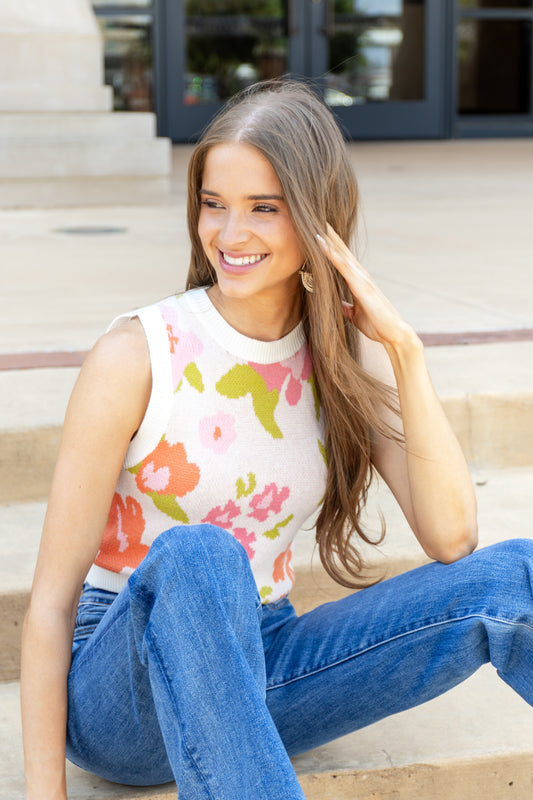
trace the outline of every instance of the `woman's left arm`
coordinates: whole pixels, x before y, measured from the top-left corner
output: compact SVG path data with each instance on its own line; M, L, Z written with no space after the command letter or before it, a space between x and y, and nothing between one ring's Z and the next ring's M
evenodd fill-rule
M383 409L384 420L404 435L404 445L378 434L373 442L373 463L393 493L413 531L427 555L436 560L448 563L468 555L477 546L477 513L474 489L466 461L433 388L425 362L423 346L419 338L379 289L334 231L328 226L328 238L319 240L325 253L346 280L353 297L353 305L346 305L343 312L361 331L362 366L381 381L397 387L401 414L401 422L389 410Z

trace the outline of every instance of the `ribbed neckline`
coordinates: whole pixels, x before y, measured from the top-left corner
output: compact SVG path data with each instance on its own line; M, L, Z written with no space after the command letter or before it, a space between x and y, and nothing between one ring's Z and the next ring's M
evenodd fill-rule
M279 340L266 342L250 338L236 331L222 316L215 307L208 296L206 288L203 287L187 291L182 298L209 334L221 346L233 355L248 361L265 364L271 364L290 358L298 352L306 340L302 322L297 325L293 330Z

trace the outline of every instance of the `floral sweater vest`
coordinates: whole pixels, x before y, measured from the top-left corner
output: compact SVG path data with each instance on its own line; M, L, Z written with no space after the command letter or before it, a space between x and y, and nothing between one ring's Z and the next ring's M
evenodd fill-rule
M129 447L119 478L100 549L86 580L94 586L118 592L146 554L158 534L172 527L190 524L211 523L229 531L245 547L263 603L273 602L288 594L295 580L291 564L291 545L296 533L321 502L325 488L326 472L321 414L309 352L301 324L281 340L268 343L251 339L235 331L214 308L205 289L197 289L117 318L111 328L124 318L139 317L147 336L152 368L152 393L144 419Z

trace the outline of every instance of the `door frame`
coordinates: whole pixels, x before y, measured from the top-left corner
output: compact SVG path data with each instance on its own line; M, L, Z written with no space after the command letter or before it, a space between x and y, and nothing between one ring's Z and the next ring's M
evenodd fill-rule
M450 72L454 77L450 95L450 136L455 138L528 137L533 135L533 7L516 9L459 9L458 2L452 2L450 25L450 41L451 45L450 64ZM530 97L530 114L460 115L458 109L458 87L459 73L457 35L459 21L466 18L503 20L516 19L530 19L531 29Z
M448 53L446 45L448 40L449 8L446 0L425 0L424 82L425 90L425 99L418 101L397 101L373 102L347 107L331 108L348 138L373 140L390 139L442 138L448 135L449 126L446 101L450 91L446 68ZM313 77L319 78L327 64L327 43L322 31L325 25L326 2L311 4L313 13L311 51L315 55L316 65L313 69Z

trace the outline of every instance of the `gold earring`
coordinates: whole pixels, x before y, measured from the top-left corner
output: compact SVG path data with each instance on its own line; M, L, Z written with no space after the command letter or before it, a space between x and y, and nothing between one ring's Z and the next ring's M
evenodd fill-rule
M313 277L311 273L308 269L305 269L306 263L300 268L299 272L302 284L307 292L312 293L314 292L313 283Z

